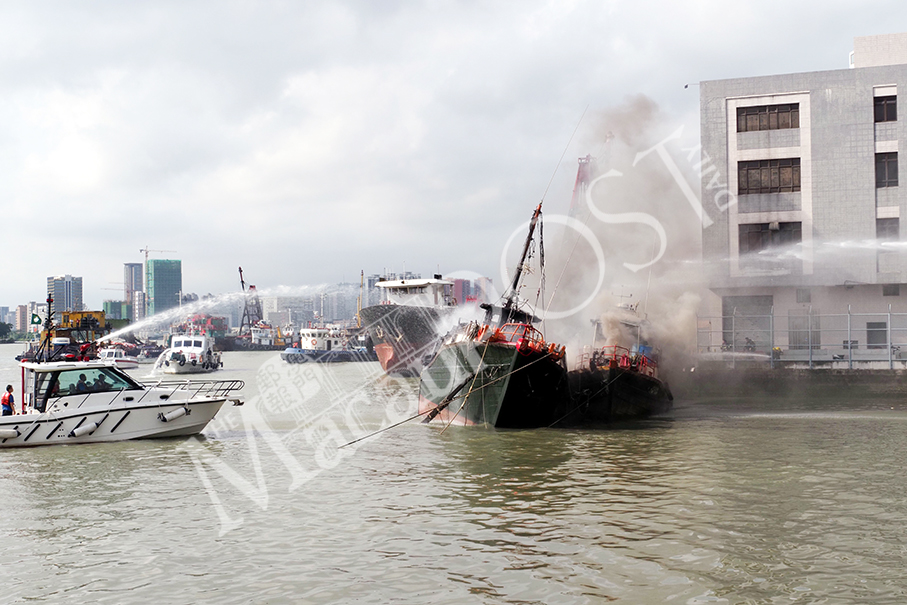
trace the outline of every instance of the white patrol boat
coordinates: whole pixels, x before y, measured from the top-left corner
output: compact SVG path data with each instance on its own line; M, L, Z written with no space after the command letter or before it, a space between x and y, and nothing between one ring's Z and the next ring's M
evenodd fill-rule
M135 357L127 355L123 349L116 347L107 347L99 350L98 355L98 359L113 361L118 368L125 369L136 369L139 364L139 360Z
M183 374L212 372L222 367L221 354L213 349L214 339L204 335L173 335L170 347L159 356L154 368L168 374Z
M89 443L191 435L201 432L226 402L242 406L242 401L233 393L245 386L241 380L216 381L139 383L109 361L96 360L76 362L22 362L24 413L0 417L0 448L23 447L58 444Z

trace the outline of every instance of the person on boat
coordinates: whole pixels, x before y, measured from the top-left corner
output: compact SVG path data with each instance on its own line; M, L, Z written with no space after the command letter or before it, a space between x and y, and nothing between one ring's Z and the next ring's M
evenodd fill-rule
M110 383L107 382L106 376L102 372L98 377L93 384L93 391L106 391L110 390Z
M87 382L85 374L80 374L79 379L76 385L76 392L85 392L89 390L89 386Z
M6 390L0 400L2 403L2 416L16 415L15 404L13 393L13 385L7 385Z

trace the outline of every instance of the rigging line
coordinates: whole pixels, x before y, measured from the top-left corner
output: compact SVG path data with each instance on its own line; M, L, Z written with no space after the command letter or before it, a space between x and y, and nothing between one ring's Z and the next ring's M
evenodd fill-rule
M588 109L589 105L587 104L582 113L562 153L541 199L544 200L556 175L557 171L567 152L578 129L581 124Z
M338 449L341 449L378 434L391 429L429 413L431 409L425 411L388 426L373 432L369 434L339 446Z
M435 410L437 406L434 407L407 418L392 425L383 428L364 436L339 446L338 450L381 433L427 414ZM550 356L547 352L544 356L500 377L477 388L476 391L486 388L512 375L517 372L526 368ZM449 404L458 399L465 399L469 393L462 395L458 395L450 400Z
M453 420L460 412L467 402L469 395L473 392L479 373L482 369L482 365L484 362L485 357L489 348L485 342L485 345L482 356L473 377L470 387L457 411L445 427L441 431L441 435L452 424ZM483 400L483 407L484 405L484 398ZM490 330L490 327L486 328ZM484 409L483 414L484 416Z
M620 369L620 373L618 374L604 385L598 390L587 397L587 401L603 392L624 373L628 371L627 369ZM580 403L575 406L562 416L550 424L549 424L547 428L551 428L566 418L575 411L579 409L584 404Z
M580 238L582 234L578 231L570 252L565 262L564 262L559 275L552 292L552 296L548 299L548 304L545 308L545 314L546 316L554 299L560 283L566 272L566 268L568 267L577 247ZM586 227L591 214L587 214L581 224Z
M517 372L525 369L551 356L551 353L546 352L542 357L527 364L502 376L480 386L476 391L489 387L494 384L511 376ZM454 417L458 414L465 404L465 399L468 395L459 395L448 403L451 403L457 399L462 397L464 400ZM441 431L445 430L449 424Z

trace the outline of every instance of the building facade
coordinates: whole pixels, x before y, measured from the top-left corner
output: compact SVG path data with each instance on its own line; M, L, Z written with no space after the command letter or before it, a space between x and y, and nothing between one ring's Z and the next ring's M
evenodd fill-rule
M761 350L778 345L792 348L878 341L882 318L851 325L852 313L907 312L907 264L899 218L907 215L907 195L899 183L900 147L907 149L907 132L898 116L899 92L907 92L907 51L907 34L856 39L849 69L701 82L702 197L714 221L702 230L703 257L712 294L708 315L723 318L721 337L728 345L741 326L748 327ZM848 333L822 334L821 315L848 313ZM776 331L780 322L789 328L782 339L768 328L769 321ZM751 319L730 329L735 316Z
M150 316L180 306L180 298L182 291L181 260L168 260L154 259L147 261L145 278L146 294L146 314Z
M83 310L82 288L82 278L70 275L47 277L47 293L48 297L54 299L54 312L73 311L79 311Z
M130 305L130 316L123 318L132 321L142 318L135 316L135 309L138 307L136 298L138 294L143 294L144 290L143 263L124 263L124 299L126 304Z

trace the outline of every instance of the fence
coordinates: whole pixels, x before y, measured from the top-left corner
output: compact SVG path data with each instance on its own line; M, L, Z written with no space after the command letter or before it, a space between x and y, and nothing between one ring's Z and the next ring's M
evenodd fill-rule
M821 314L811 309L789 309L782 315L776 315L773 306L767 315L741 315L735 309L732 315L716 317L699 317L697 327L697 344L699 355L720 353L717 358L733 360L767 360L773 367L777 364L792 364L827 367L853 367L890 368L907 368L907 313L893 313L890 306L886 312L855 313L848 307L847 312L838 314Z

